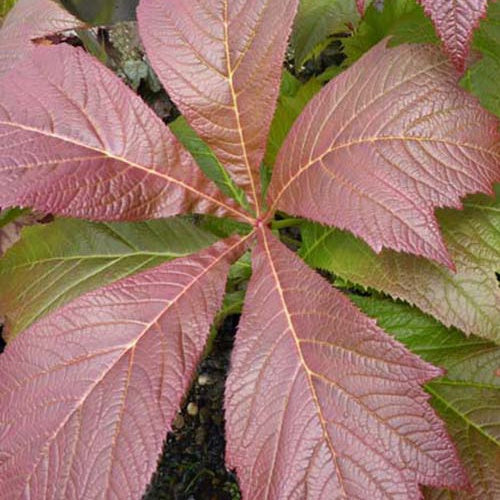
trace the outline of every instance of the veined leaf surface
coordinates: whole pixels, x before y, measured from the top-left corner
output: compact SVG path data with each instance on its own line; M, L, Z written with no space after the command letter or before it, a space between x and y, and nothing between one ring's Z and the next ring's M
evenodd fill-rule
M21 241L0 260L0 313L7 323L3 333L10 340L46 313L87 292L161 263L196 252L213 243L215 239L211 234L198 228L184 218L167 219L137 223L103 223L66 219L59 219L52 223L25 229Z
M427 489L425 498L435 500L473 500L496 499L500 494L500 478L498 474L498 460L500 456L500 423L498 419L500 412L500 378L498 374L500 355L500 347L490 342L474 337L467 339L460 331L445 328L432 318L405 304L379 298L353 296L352 300L365 312L376 319L379 325L427 361L446 368L446 377L429 382L426 387L432 395L432 403L446 423L458 448L472 487L471 491L453 492L447 490Z
M437 33L442 40L446 51L457 68L461 72L464 70L474 29L478 27L480 19L486 14L488 0L417 0L423 6L426 13L434 23Z
M302 233L303 241L302 256L310 265L332 272L349 281L379 290L418 306L422 310L434 316L447 326L453 325L468 333L473 333L500 343L500 291L496 275L500 270L500 186L496 200L479 195L466 200L464 212L451 210L441 211L438 218L446 243L456 267L455 273L433 262L410 255L387 250L377 255L363 242L352 235L335 229L306 223Z
M25 497L50 499L63 498L139 498L156 466L162 443L188 386L205 344L212 321L221 304L230 263L237 255L242 243L239 237L216 244L194 256L179 259L85 295L38 322L10 344L0 358L0 490L5 498Z
M372 498L402 498L409 500L421 498L418 483L462 487L466 481L452 445L441 423L427 402L428 398L419 385L441 374L440 370L422 361L388 336L332 287L264 229L260 231L258 244L253 255L253 272L236 341L226 393L227 463L236 470L246 499L266 499L305 498L309 500L331 498L363 498L368 491Z
M150 108L110 71L82 50L65 45L53 47L37 47L29 59L17 65L12 75L6 75L0 82L0 206L29 206L44 212L96 220L140 220L164 217L190 212L242 215L218 193L216 186L203 175L192 158Z
M141 36L153 66L163 84L190 124L212 149L240 187L244 188L259 212L259 170L265 151L267 136L275 108L281 74L282 63L298 0L200 0L184 1L142 0L138 13Z
M53 0L18 0L6 18L0 30L0 76L8 72L18 60L30 54L35 46L31 40L83 26L84 23L73 16ZM0 18L2 13L0 7Z
M435 46L406 45L388 49L384 40L347 70L332 81L309 103L293 127L278 156L268 194L269 204L288 213L305 217L350 231L363 239L377 252L386 247L429 258L452 267L451 261L442 239L434 213L434 208L445 206L461 208L461 198L469 193L480 192L490 193L492 183L500 178L500 137L497 120L481 108L475 99L457 86L458 74Z

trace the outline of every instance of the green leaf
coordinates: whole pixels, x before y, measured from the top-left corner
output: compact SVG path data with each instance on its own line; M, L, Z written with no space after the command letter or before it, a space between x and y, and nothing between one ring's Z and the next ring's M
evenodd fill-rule
M500 292L495 272L500 269L500 197L495 200L482 195L469 198L465 203L465 211L443 210L437 213L446 243L457 269L456 273L429 260L388 250L377 254L366 244L347 232L310 223L304 223L302 232L303 244L301 255L311 265L331 272L351 282L375 289L404 300L431 314L448 326L453 325L468 333L473 333L500 342Z
M462 86L478 97L481 103L484 107L500 117L500 91L498 83L500 78L500 3L496 2L490 2L488 8L487 17L481 21L480 26L474 35L473 48L481 52L483 57L467 71L461 82Z
M0 0L0 21L4 18L17 1L18 0Z
M61 3L70 11L81 19L94 25L102 25L135 19L135 13L139 0L95 0L91 1L85 0L61 0Z
M359 20L359 14L356 7L355 0L301 0L296 18L292 35L292 45L295 51L295 61L297 66L301 66L311 55L317 46L325 42L328 37L335 33L349 31Z
M352 37L343 39L345 51L347 58L344 64L349 66L358 59L373 46L389 35L394 35L390 45L397 45L403 43L422 43L438 41L431 22L426 17L421 6L414 0L394 0L384 2L382 9L372 4L368 8L357 30Z
M244 208L249 210L250 208L246 195L243 190L235 184L230 175L220 163L210 148L197 134L190 126L184 117L181 116L169 125L172 131L178 139L192 155L201 169L208 177L214 181L222 192L235 200Z
M10 249L0 261L0 310L7 320L7 336L9 340L49 311L88 291L172 259L193 253L213 243L217 239L182 216L168 219L136 223L100 223L71 219L58 219L53 223L24 228L20 241Z
M16 207L1 211L0 212L0 228L4 227L18 218L29 213L29 209L25 209Z
M310 79L307 83L303 84L286 70L283 76L283 80L280 94L277 106L270 130L264 163L270 167L274 165L276 157L282 144L291 128L293 124L307 104L322 87L320 82L314 78Z
M427 361L443 367L447 370L446 376L427 384L426 389L432 396L432 404L445 421L457 447L473 487L473 492L455 492L433 489L426 490L426 499L443 499L482 500L488 498L498 498L500 494L500 483L498 479L498 461L500 454L500 376L499 368L500 348L491 342L475 337L465 338L457 329L448 329L435 320L409 305L383 298L351 296L352 300L367 314L376 319L381 327Z

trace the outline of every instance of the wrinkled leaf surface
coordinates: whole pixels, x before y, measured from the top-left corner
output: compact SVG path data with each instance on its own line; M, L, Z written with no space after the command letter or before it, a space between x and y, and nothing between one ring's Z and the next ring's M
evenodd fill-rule
M305 217L350 231L363 239L377 252L386 247L429 258L452 267L451 261L444 245L434 213L436 206L461 207L461 197L474 192L491 192L491 184L500 178L500 146L497 120L479 106L476 100L457 86L457 74L435 46L406 45L388 49L382 41L354 65L329 83L308 105L292 129L279 154L268 194L269 204L288 213Z
M221 304L230 261L241 244L238 239L219 243L195 256L179 259L85 295L35 324L9 345L0 359L0 490L5 498L25 497L50 499L63 498L139 498L155 469L164 438L177 411L200 357L214 317Z
M253 271L237 336L226 392L227 463L236 469L244 496L248 499L283 499L292 497L312 499L339 498L363 498L368 491L372 498L404 498L410 500L421 498L418 483L463 487L466 482L452 445L441 423L427 402L428 398L419 385L441 374L440 370L422 361L389 337L326 282L269 233L263 229L253 256Z

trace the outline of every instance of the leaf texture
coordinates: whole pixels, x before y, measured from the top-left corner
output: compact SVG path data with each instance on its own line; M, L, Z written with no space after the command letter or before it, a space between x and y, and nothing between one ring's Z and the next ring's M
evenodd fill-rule
M458 448L472 487L470 491L454 492L448 490L428 489L425 493L425 498L435 500L453 499L458 500L493 500L500 496L500 478L498 474L498 460L500 456L500 423L498 419L500 412L500 379L498 375L500 355L500 347L490 342L474 337L467 339L459 331L446 328L435 320L408 305L381 298L352 296L352 300L365 312L376 319L379 325L427 361L446 368L446 378L438 379L427 384L426 388L433 396L432 403L446 423Z
M244 191L236 185L227 171L220 163L211 150L199 137L193 129L189 125L183 116L179 116L174 122L170 123L169 127L176 137L192 155L203 172L216 183L221 192L237 201L245 210L250 209L246 195Z
M347 230L362 238L377 252L386 247L429 258L452 267L448 253L444 245L434 213L436 206L461 207L460 197L476 192L491 193L491 184L500 178L500 146L497 120L481 108L475 99L456 86L457 74L435 46L404 45L389 50L382 41L354 65L331 82L310 102L292 129L279 154L268 194L269 203L275 208Z
M237 254L242 243L239 238L213 245L195 256L179 259L86 295L80 298L40 321L9 345L0 359L2 377L0 384L0 490L5 498L139 498L155 468L164 437L188 387L207 338L212 321L221 304L230 262Z
M461 83L472 93L477 96L483 106L500 118L500 94L498 86L498 82L500 77L500 2L490 2L488 8L486 19L482 20L479 27L474 36L473 47L482 54L482 58L472 66L470 67Z
M421 498L418 483L462 487L466 482L455 452L442 424L427 403L428 398L419 385L441 374L440 370L422 361L389 337L345 298L272 236L267 230L262 230L253 257L253 271L232 358L232 366L226 389L227 463L236 469L246 499L324 498L398 498L409 500Z
M434 316L447 326L453 325L470 334L474 333L500 343L500 291L496 275L500 267L500 188L496 200L479 195L466 200L464 213L451 210L441 211L438 217L446 243L456 267L455 273L431 261L387 250L377 255L363 242L349 234L334 229L308 224L302 232L303 241L302 256L311 265L331 272L354 283L379 290L418 306L422 310Z
M474 29L478 26L481 18L485 16L487 8L488 0L416 0L423 6L426 13L434 23L437 33L442 40L446 51L456 67L458 71L463 72L469 52L471 42Z
M3 335L9 340L48 312L87 292L138 272L198 251L214 242L214 236L198 228L184 218L165 219L138 223L100 223L71 219L59 219L52 223L25 229L21 241L0 260L0 313L6 322Z
M203 176L192 158L158 117L110 71L82 50L65 45L53 47L37 47L31 59L18 64L13 74L0 79L0 206L29 206L44 212L96 220L136 220L165 217L187 212L193 212L240 215L239 211L219 195L216 186Z
M355 26L359 20L359 15L354 0L301 0L299 6L298 12L294 24L294 28L292 34L292 45L295 51L295 64L300 67L312 54L312 53L318 46L326 41L330 35L340 32L347 32Z
M59 32L82 27L83 23L64 9L56 2L52 0L19 0L9 13L0 30L0 76L8 72L17 61L29 55L35 47L31 40L48 36Z
M138 16L141 36L153 66L163 84L190 124L212 149L238 185L246 191L259 216L259 170L265 151L267 137L278 95L282 63L298 0L198 0L187 2L176 0L167 3L162 0L143 0L138 10Z

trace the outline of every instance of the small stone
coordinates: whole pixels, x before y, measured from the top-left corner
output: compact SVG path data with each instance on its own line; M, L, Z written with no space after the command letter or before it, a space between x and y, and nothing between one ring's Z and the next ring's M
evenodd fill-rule
M196 403L192 402L190 402L187 407L187 413L191 416L196 416L198 413L198 406Z
M210 384L211 382L209 375L205 374L201 374L198 378L198 384L201 386L205 386Z
M177 415L172 424L174 428L179 430L183 428L185 422L183 417L181 414L177 414Z
M204 444L206 437L206 432L204 428L201 427L197 429L195 435L195 441L198 446L200 446Z

